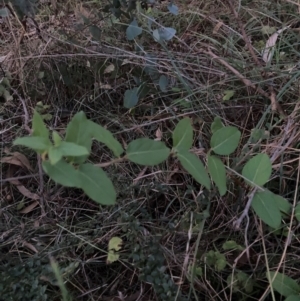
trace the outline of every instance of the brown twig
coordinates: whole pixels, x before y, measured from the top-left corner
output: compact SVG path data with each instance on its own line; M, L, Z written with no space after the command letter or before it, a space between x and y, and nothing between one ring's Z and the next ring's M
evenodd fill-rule
M9 182L22 179L33 178L39 175L40 174L31 174L33 175L20 176L16 177L12 177L8 178L0 179L0 183Z
M107 162L95 164L94 166L101 167L107 167L113 164L121 162L127 159L125 158L127 157L120 157L122 158L117 158Z
M39 187L40 201L41 211L43 216L46 216L45 207L44 190L44 185L43 172L41 156L38 153L37 155L38 164L39 174Z
M241 224L245 217L248 217L248 213L250 209L251 204L254 196L257 191L257 190L256 186L249 194L248 196L248 200L244 209L241 215L238 219L239 220L234 221L233 226L237 231L239 229ZM246 229L248 228L249 222L249 217L246 225ZM244 232L247 233L247 231Z
M228 0L229 5L232 12L239 26L242 33L243 38L252 57L254 61L257 66L261 66L261 63L258 58L251 43L249 38L246 33L244 26L244 25L233 5L232 0Z
M239 26L242 33L243 38L250 53L256 65L262 67L263 65L256 54L254 49L248 36L245 30L244 25L237 12L235 9L234 5L232 0L228 0L228 3L233 14ZM273 87L269 86L270 95L264 91L259 87L257 87L257 89L258 93L270 99L272 111L276 111L281 115L285 117L287 117L286 116L283 110L278 102L276 98L276 94Z
M21 96L15 89L11 88L11 91L12 89L14 95L16 95L21 102L23 107L24 115L24 127L28 132L30 135L32 132L32 131L28 125L29 123L29 115L26 104L25 99L22 97Z
M284 112L281 107L276 100L275 92L270 95L264 91L261 87L257 86L248 79L244 77L241 73L220 57L213 53L211 49L207 49L209 50L203 52L211 56L212 58L217 60L228 69L238 77L245 85L245 86L257 91L259 94L269 99L270 99L272 109L274 109L283 116L286 117L285 113Z

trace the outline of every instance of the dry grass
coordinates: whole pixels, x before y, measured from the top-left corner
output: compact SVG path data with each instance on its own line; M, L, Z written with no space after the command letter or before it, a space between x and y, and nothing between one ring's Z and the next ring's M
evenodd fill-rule
M286 198L294 205L298 202L299 76L299 5L292 1L258 1L204 1L178 2L180 14L176 16L169 15L163 2L154 14L158 22L177 29L177 36L163 49L154 43L149 34L140 38L146 51L157 58L155 65L160 73L169 76L173 89L166 93L161 93L156 84L147 83L151 92L142 99L132 112L123 108L123 96L126 89L135 85L133 77L139 77L145 66L145 56L134 53L134 43L127 42L123 25L111 25L107 14L97 15L101 5L94 2L80 4L70 1L63 3L53 1L52 5L42 4L35 18L40 30L28 19L26 32L15 16L0 20L1 48L0 52L1 66L10 79L12 100L0 99L1 153L0 263L4 266L21 266L32 260L36 268L28 282L38 279L47 289L49 300L61 300L60 292L53 276L49 276L49 256L53 257L63 269L62 275L73 300L160 300L154 281L170 281L171 300L180 300L179 293L188 300L263 300L279 300L279 295L272 296L265 275L267 269L279 270L295 279L299 279L299 243L298 224L293 215L285 221L285 230L278 233L271 232L251 211L245 212L248 189L233 172L230 176L228 193L222 198L202 190L181 167L175 158L158 167L144 168L124 162L105 168L118 190L118 203L112 207L100 207L87 198L81 191L59 187L43 174L37 157L30 151L12 146L13 139L27 134L33 110L41 100L45 106L43 112L52 115L46 124L62 133L73 114L83 109L88 117L110 129L124 146L134 138L143 136L155 138L159 130L164 140L168 142L177 121L184 115L192 118L195 131L195 151L202 159L209 147L210 125L216 115L221 117L224 124L237 126L242 131L242 142L232 162L236 171L240 172L244 161L255 153L266 152L273 160L273 176L267 187ZM291 26L279 36L274 57L268 64L263 61L259 52L271 35L263 32L273 27L279 29L285 26ZM227 284L227 277L237 271L244 271L256 283L251 293ZM110 265L106 264L107 246L109 239L114 236L122 237L124 244L119 261ZM205 254L211 250L223 253L228 263L222 273L205 261ZM80 13L90 18L102 29L101 43L95 42L83 22ZM109 151L101 145L94 145L92 157L93 164L111 161ZM222 244L232 239L245 248L244 252L222 250ZM253 142L252 130L263 129L266 137ZM227 89L236 92L230 101L222 101ZM103 71L112 64L118 67L117 73ZM240 219L238 229L233 225L244 211L245 219ZM27 157L16 159L12 152L20 152ZM14 156L13 163L2 162L8 156ZM202 273L193 271L193 267L202 268ZM141 14L138 20L145 20L146 16ZM150 273L159 270L158 276ZM286 238L284 231L291 236Z

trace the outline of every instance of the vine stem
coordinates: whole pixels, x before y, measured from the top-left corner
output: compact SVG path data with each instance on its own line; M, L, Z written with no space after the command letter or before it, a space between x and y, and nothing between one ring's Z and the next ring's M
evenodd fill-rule
M127 160L126 155L125 157L117 158L107 162L95 164L95 166L100 167L107 167L114 164L122 162L126 160Z

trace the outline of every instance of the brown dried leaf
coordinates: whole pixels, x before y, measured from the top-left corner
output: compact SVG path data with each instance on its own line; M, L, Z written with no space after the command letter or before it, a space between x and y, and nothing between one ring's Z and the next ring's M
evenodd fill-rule
M23 244L23 246L24 246L36 253L38 253L38 251L32 244L25 241Z
M35 220L34 223L34 228L39 228L40 227L40 223L39 220Z
M36 201L34 202L30 205L20 211L20 213L25 214L30 213L38 204L39 206L39 202Z
M268 62L272 59L274 51L274 48L279 35L286 29L290 27L291 26L287 26L277 31L270 36L266 43L266 45L262 55L262 59L267 63Z
M35 193L31 192L21 184L21 183L16 176L16 178L13 178L13 175L17 168L16 169L16 165L10 165L10 166L7 171L6 175L9 180L9 184L10 183L16 186L19 191L26 197L28 198L36 201L40 199L40 197ZM18 165L20 166L19 163Z
M224 23L220 21L216 24L216 25L213 30L213 33L214 35L218 33L219 29L221 28Z
M16 186L16 187L19 191L22 194L26 197L34 200L38 200L41 198L36 194L31 192L21 184L21 182L16 178L12 178L12 176L14 173L15 167L16 169L15 165L14 165L10 167L7 172L7 178L10 179L9 182L10 183Z
M156 131L155 136L156 134L156 139L154 140L158 141L161 141L162 137L162 133L159 127Z
M115 70L115 66L112 64L111 64L105 68L104 73L105 74L113 72Z
M26 168L31 171L33 170L27 158L22 154L18 152L14 152L9 156L1 158L0 162L10 164L16 165L22 167L22 168Z
M14 178L13 177L14 172L17 170L16 166L14 165L10 165L7 171L6 178L9 179L10 179L9 182L14 185L16 185L20 184L20 182Z
M82 4L77 6L76 5L75 11L75 15L78 21L82 22L83 23L84 23L84 19L91 19L92 17L92 12L87 10L88 9L84 8Z
M106 90L110 90L113 89L111 85L107 84L103 84L101 83L99 84L99 88Z
M24 187L26 186L21 185L20 181L18 186L17 184L16 187L19 191L21 194L30 199L34 200L38 200L41 198L36 194L31 192L26 188Z

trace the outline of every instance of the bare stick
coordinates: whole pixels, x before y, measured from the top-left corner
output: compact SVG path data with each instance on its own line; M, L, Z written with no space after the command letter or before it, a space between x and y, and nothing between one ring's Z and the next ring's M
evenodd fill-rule
M245 30L244 25L233 5L232 0L230 0L228 1L231 11L232 11L237 22L239 26L242 33L243 38L248 48L253 59L257 66L261 66L261 64L256 54L248 36L247 35Z
M95 164L95 166L100 167L107 167L113 164L121 162L125 160L127 158L123 157L121 158L114 159L112 160L107 162Z
M236 230L238 230L239 229L241 224L243 220L247 215L248 218L248 213L250 209L251 204L254 196L257 191L257 188L254 188L248 196L248 200L246 205L244 209L242 214L241 215L238 220L234 221L233 225ZM249 222L248 220L247 227L248 229L248 224Z
M21 102L23 107L24 115L24 128L30 133L32 132L29 126L28 127L29 121L29 115L26 104L25 100L21 96L15 89L11 88L11 89L13 92L13 94L17 96Z
M261 87L257 86L248 79L244 77L241 73L220 57L213 53L211 49L207 49L209 50L204 52L204 53L208 54L213 58L217 60L228 69L238 77L245 85L245 86L257 91L259 94L269 99L270 99L271 104L272 108L273 109L277 110L281 115L285 117L286 116L280 105L277 103L275 93L271 94L271 96L262 89Z
M0 183L9 182L22 179L33 178L39 175L40 174L34 174L30 175L16 177L12 177L8 178L0 179Z
M243 38L252 57L254 61L257 66L262 66L262 62L261 62L256 54L254 49L248 36L245 30L244 25L237 12L234 7L232 0L228 0L229 5L232 12L239 26L242 33ZM262 95L270 99L272 111L276 111L285 117L285 114L281 107L276 98L276 94L273 87L269 86L268 88L270 92L270 96L264 91L260 88L258 87L257 91Z
M45 204L44 193L44 184L43 175L42 162L41 157L38 153L37 155L38 164L39 174L39 185L40 201L41 211L43 216L46 216L45 208Z

